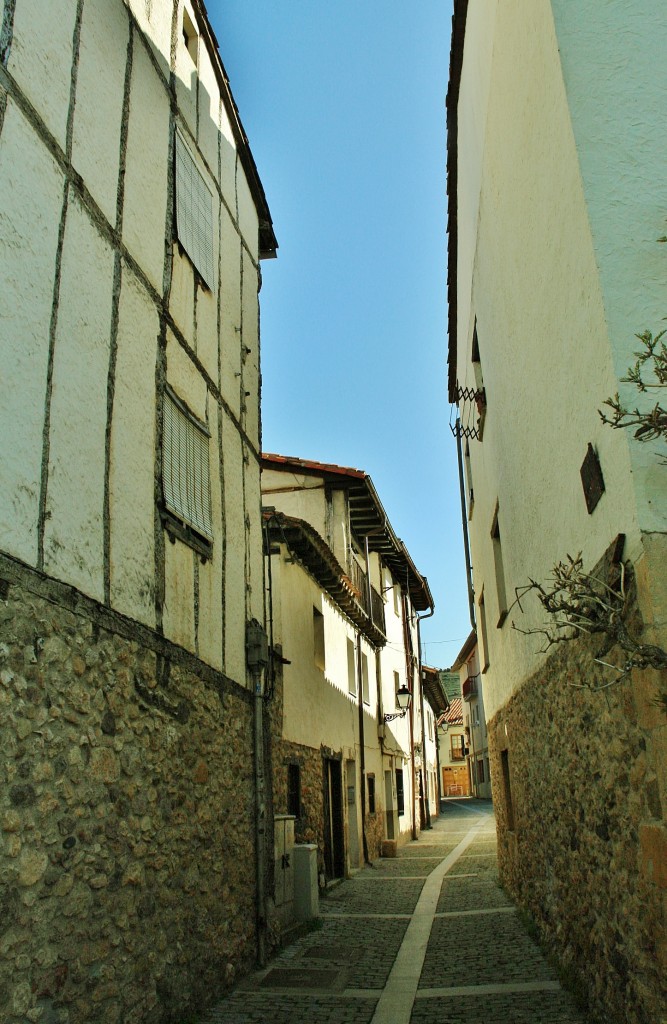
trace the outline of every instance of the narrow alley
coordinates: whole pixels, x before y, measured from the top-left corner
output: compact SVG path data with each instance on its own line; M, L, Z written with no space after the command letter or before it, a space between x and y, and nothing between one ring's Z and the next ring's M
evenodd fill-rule
M396 859L380 859L334 889L320 904L320 926L284 950L265 969L255 972L201 1020L201 1024L290 1024L302 1020L314 1024L508 1024L586 1024L569 994L561 988L555 973L521 923L515 908L498 884L495 822L490 801L449 801L431 830L401 848Z

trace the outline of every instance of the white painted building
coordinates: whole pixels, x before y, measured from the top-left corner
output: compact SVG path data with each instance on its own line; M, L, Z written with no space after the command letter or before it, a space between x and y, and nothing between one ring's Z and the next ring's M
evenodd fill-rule
M380 854L383 840L414 839L437 811L434 771L436 760L432 709L422 700L419 669L418 616L432 612L433 603L426 579L417 571L403 543L396 537L368 475L361 471L274 455L262 456L262 488L267 539L267 616L271 644L279 652L274 710L274 811L295 813L297 840L318 842L320 850L320 870L325 879L339 877ZM397 718L397 690L408 688L412 699L406 716Z
M462 719L466 765L468 774L468 792L475 797L490 799L492 794L491 787L488 737L483 697L482 677L480 671L477 637L473 630L452 665L452 671L458 671L461 683Z
M11 698L1 746L15 753L3 782L5 808L29 804L32 815L11 811L18 842L1 870L41 912L18 936L13 953L32 966L18 977L14 954L4 961L15 997L17 1019L31 1014L49 968L35 951L57 940L56 958L65 971L55 1006L70 1006L69 1020L147 1019L160 1001L187 1017L254 960L257 945L254 816L238 810L254 806L251 676L246 668L246 624L263 618L263 564L261 535L259 314L260 261L277 251L269 210L209 21L200 0L16 0L3 6L0 40L0 439L0 570L3 622L3 676ZM64 934L59 899L62 841L73 851L66 874L78 901L95 900L95 918L73 910ZM106 886L124 886L122 936ZM191 894L174 905L165 894L185 885ZM25 690L35 685L38 709L25 707ZM146 963L140 987L128 965ZM230 871L232 884L218 884L221 863ZM42 761L52 766L36 781L32 774ZM116 980L97 994L99 974ZM78 958L87 942L94 951L82 966ZM23 661L25 643L34 646L34 658ZM16 789L16 771L32 788Z
M537 599L514 600L530 579L547 584L554 564L581 553L585 570L602 572L622 560L636 583L636 604L629 621L636 637L667 647L667 475L661 462L664 440L643 444L629 431L611 429L598 415L616 391L631 408L644 399L624 380L639 348L636 333L664 327L666 253L656 240L664 234L667 203L664 150L667 25L662 4L552 0L455 0L448 106L449 282L449 395L458 412L483 697L486 710L502 879L581 978L604 1019L632 1022L659 1017L666 969L667 932L664 911L648 914L641 908L665 906L667 847L667 726L655 698L665 689L664 672L637 670L613 686L617 674L593 659L620 661L620 650L605 651L595 637L541 651L545 639L532 632L550 621Z

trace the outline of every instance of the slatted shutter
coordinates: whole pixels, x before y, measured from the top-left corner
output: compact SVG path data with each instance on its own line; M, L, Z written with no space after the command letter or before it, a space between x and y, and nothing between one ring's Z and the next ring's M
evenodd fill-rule
M209 435L202 426L197 423L175 396L167 392L164 398L163 431L163 489L165 503L168 511L208 540L213 541L210 484Z
M187 145L177 130L175 142L176 184L176 226L178 239L207 285L213 290L215 286L214 253L213 240L213 199L212 194Z

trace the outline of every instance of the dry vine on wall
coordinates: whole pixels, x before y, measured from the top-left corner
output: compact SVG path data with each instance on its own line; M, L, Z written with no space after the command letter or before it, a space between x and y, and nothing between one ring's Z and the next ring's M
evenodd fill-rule
M632 566L622 561L612 565L608 580L584 570L581 554L554 564L551 576L545 584L530 579L527 585L516 589L516 604L523 613L522 600L530 593L535 593L548 617L544 626L525 630L512 623L513 628L526 635L539 635L544 639L543 653L557 644L584 636L601 635L602 642L594 661L614 673L610 680L601 684L572 684L600 690L626 679L633 669L667 669L667 652L659 646L642 643L629 627L629 592L632 581ZM635 438L642 442L667 441L667 411L659 399L649 408L627 408L617 393L603 403L612 411L599 410L602 422L616 429L633 429ZM667 388L667 329L654 334L648 330L636 335L643 347L635 353L636 361L621 382L634 384L641 395ZM603 659L617 645L623 653L622 664L616 665ZM655 702L667 715L667 692L662 692ZM662 463L667 465L667 458L661 454Z

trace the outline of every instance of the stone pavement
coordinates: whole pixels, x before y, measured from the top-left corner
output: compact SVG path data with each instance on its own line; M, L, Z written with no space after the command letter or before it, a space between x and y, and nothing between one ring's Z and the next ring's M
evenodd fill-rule
M200 1024L400 1024L587 1024L532 939L527 935L512 904L497 882L495 823L490 802L446 801L445 809L431 830L401 848L397 859L378 860L335 888L320 902L321 926L279 953L266 968L249 976L225 999L203 1017Z

